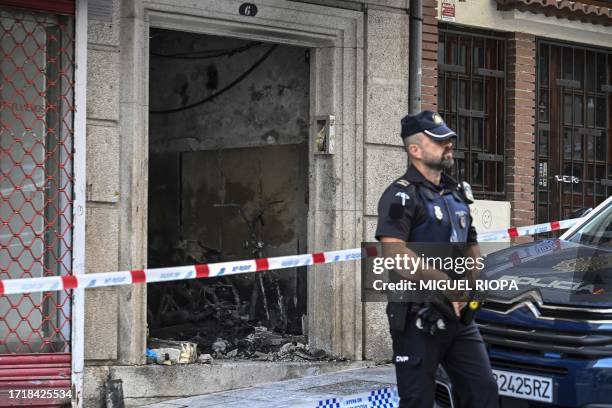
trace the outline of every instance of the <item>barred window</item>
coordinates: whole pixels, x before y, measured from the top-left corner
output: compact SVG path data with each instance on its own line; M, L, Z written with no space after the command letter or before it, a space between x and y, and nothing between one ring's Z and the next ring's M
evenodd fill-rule
M537 133L536 148L537 160L535 185L536 197L536 222L540 223L569 218L577 210L596 206L605 200L612 191L612 128L609 117L612 111L609 96L612 91L612 53L609 49L595 48L538 40L537 105L536 126Z
M440 25L438 51L438 110L449 126L457 132L458 136L455 157L455 176L470 183L477 198L484 199L504 199L504 167L505 117L504 113L505 99L505 38L489 33L461 32Z

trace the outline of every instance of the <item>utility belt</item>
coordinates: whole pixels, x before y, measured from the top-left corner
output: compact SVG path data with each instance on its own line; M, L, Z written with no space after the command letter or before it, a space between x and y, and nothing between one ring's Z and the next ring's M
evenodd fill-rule
M418 315L422 312L424 308L430 308L432 307L438 311L442 319L447 322L459 320L462 324L467 325L473 322L476 313L482 303L473 300L468 302L461 312L459 317L456 316L453 306L448 301L443 304L439 304L412 302L389 302L387 308L387 313L389 320L390 330L405 331L408 314Z

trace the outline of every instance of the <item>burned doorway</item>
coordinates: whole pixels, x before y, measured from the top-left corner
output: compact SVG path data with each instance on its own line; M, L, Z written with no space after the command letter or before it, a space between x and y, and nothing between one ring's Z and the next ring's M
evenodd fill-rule
M156 29L150 32L149 125L148 268L295 254L307 251L309 80L309 49L223 37ZM200 352L221 354L219 343L233 356L257 357L288 340L305 343L306 275L304 268L171 283L149 284L147 300L149 335L157 338L192 341L198 344ZM265 338L265 347L252 340Z
M604 49L598 49L540 41L538 45L538 92L537 121L536 214L536 223L567 219L580 209L594 207L604 201L612 192L612 127L610 123L612 112L612 51Z

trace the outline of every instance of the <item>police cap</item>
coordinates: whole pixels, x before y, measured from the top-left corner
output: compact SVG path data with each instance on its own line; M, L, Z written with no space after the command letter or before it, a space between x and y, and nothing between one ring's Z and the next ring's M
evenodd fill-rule
M456 137L456 133L447 126L440 115L436 112L426 110L414 115L408 115L401 119L401 137L404 138L420 132L423 132L431 138L437 141L441 141L446 140L452 137Z

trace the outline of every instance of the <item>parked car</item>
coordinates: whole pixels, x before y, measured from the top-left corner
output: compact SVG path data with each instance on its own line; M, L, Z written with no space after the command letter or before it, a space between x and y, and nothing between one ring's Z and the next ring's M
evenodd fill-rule
M491 278L515 279L520 290L489 294L475 318L485 342L499 387L501 408L571 407L592 408L612 407L612 197L610 197L557 239L542 240L505 249L488 256L484 276ZM456 407L458 397L444 371L440 368L437 379L436 404L440 407Z

